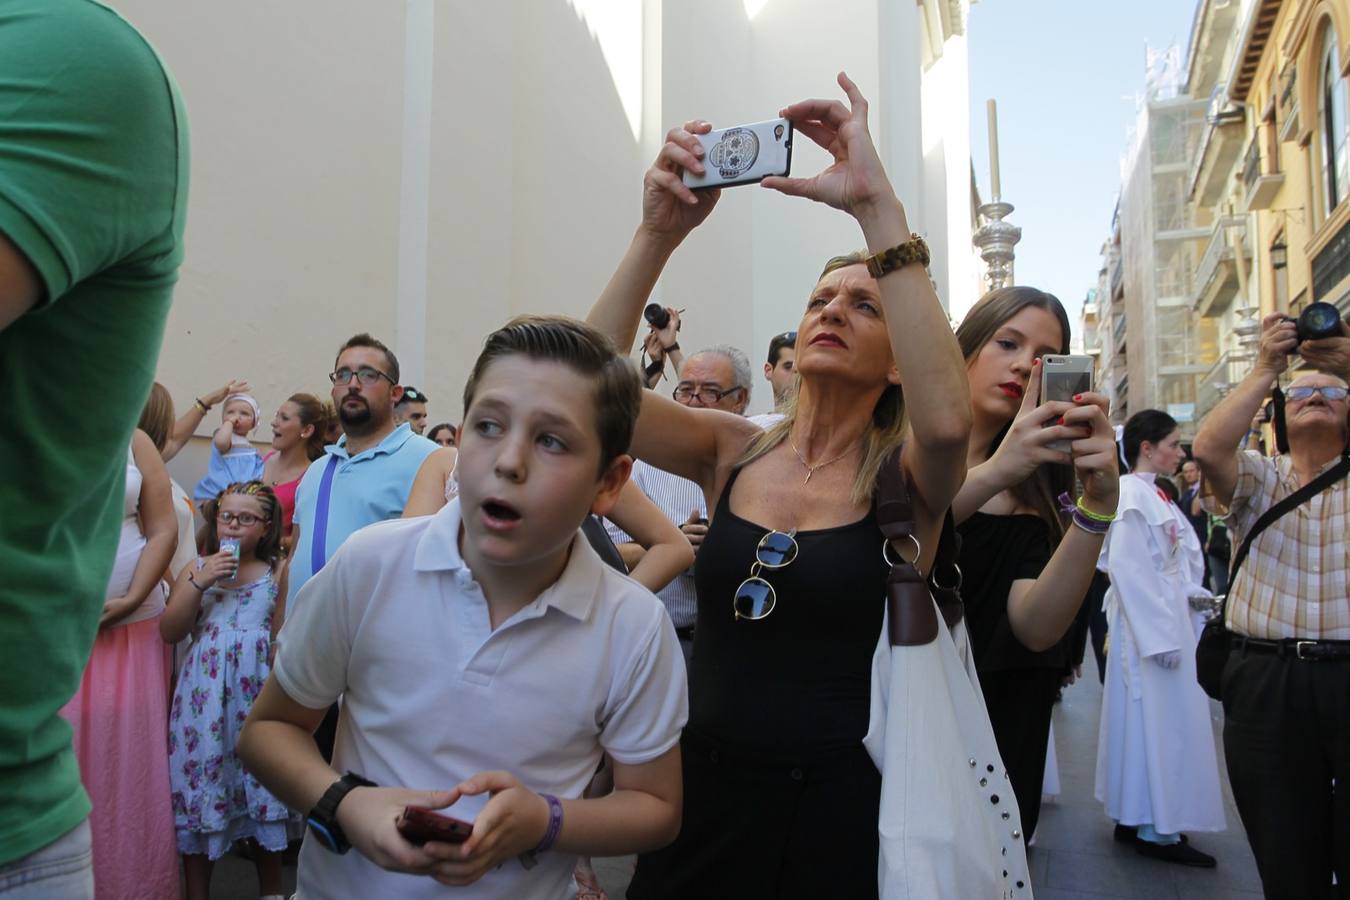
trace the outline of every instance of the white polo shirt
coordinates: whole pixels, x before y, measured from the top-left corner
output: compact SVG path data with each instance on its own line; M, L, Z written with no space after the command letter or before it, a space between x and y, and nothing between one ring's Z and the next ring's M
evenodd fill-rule
M298 703L319 710L344 697L333 757L334 769L357 772L383 786L444 790L477 772L504 768L530 788L565 798L580 798L605 752L623 764L640 764L657 758L676 744L687 717L686 675L678 641L661 603L640 584L604 565L582 535L576 537L562 577L530 604L492 631L485 597L459 552L460 502L455 499L434 516L378 523L357 531L303 588L297 612L283 625L274 670L279 685ZM556 898L570 896L574 855L545 853L529 872L513 860L467 888L448 889L428 877L387 872L354 851L339 857L307 839L300 857L298 883L300 898L394 897L405 898Z

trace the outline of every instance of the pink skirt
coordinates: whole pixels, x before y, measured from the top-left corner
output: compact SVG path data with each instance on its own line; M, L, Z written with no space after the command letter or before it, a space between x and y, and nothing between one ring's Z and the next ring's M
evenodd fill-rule
M96 896L99 900L121 900L128 897L173 900L181 895L170 792L167 733L171 649L160 638L157 618L99 631L78 692L60 712L74 728L73 740L84 786L92 801L91 824Z

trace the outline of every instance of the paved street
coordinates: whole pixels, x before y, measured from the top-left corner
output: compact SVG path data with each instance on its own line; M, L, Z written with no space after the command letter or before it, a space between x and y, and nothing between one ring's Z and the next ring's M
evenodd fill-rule
M1225 774L1223 780L1229 831L1216 835L1194 835L1194 845L1218 857L1218 867L1213 870L1190 869L1141 857L1132 848L1112 841L1112 826L1092 794L1101 692L1093 669L1088 678L1067 691L1054 716L1062 794L1045 806L1030 859L1035 895L1039 900L1126 898L1130 900L1232 900L1261 897L1260 882L1235 809ZM231 855L218 865L213 897L222 900L252 900L257 897L251 863ZM602 881L613 900L621 898L632 872L632 857L596 861ZM1219 706L1212 703L1216 741L1221 755ZM294 867L287 867L288 887L293 887Z

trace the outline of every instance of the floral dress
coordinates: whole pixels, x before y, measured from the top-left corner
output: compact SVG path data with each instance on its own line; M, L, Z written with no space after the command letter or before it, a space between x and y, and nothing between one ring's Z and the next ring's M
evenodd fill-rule
M254 838L265 850L285 850L289 832L297 832L298 818L244 769L234 750L244 722L270 671L271 622L278 595L278 583L269 575L235 588L213 587L205 591L194 632L194 640L183 665L171 706L169 726L170 775L178 850L186 854L204 854L214 861L226 852L235 840Z

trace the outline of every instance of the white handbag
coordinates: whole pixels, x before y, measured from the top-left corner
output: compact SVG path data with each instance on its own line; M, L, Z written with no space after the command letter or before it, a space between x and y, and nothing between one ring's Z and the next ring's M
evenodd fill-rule
M920 554L908 487L898 453L880 470L876 518L885 538L883 554L892 567L887 580L887 609L873 661L869 729L863 743L882 776L879 822L879 896L884 900L929 900L935 898L1008 900L1032 897L1019 811L1008 774L1002 764L973 663L959 601L959 568L954 566L959 544L949 512L933 569L955 568L956 581L952 588L936 588L953 614L948 622L933 597L934 585L891 549L912 540L916 560Z

